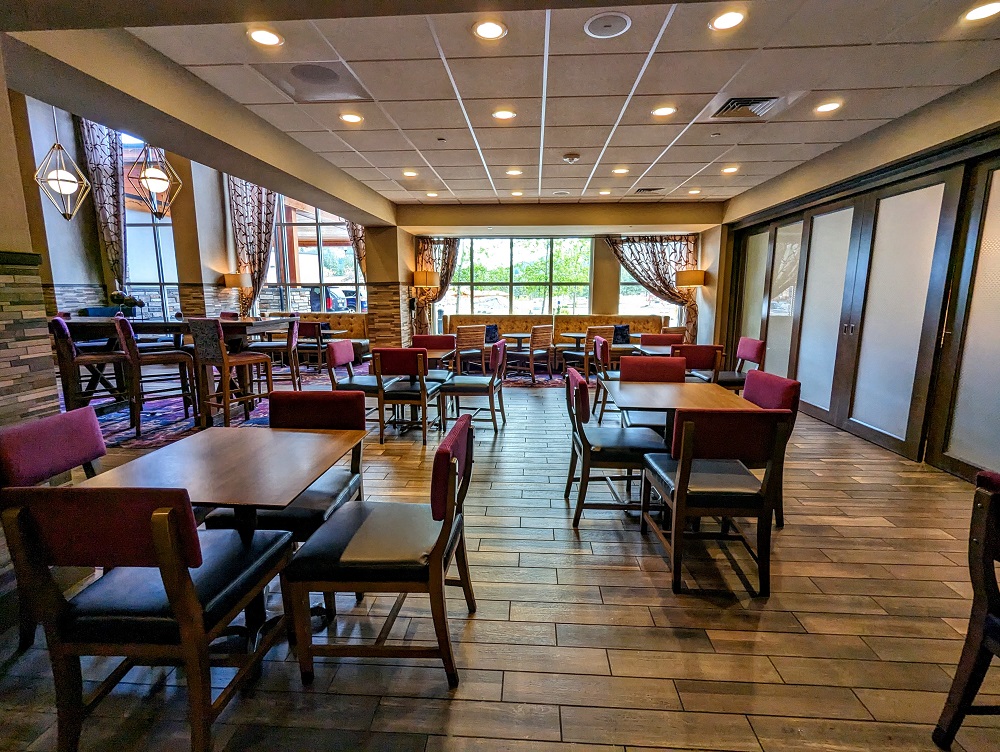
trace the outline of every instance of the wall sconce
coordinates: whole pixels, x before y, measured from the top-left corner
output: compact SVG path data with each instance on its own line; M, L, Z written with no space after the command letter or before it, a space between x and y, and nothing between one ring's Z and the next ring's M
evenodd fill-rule
M227 273L223 275L223 287L232 288L251 288L253 285L252 275L246 271L242 273Z
M676 272L675 281L675 286L679 288L682 287L694 287L703 286L705 283L706 274L704 270L696 269L689 269L687 270L680 270Z
M436 287L440 287L440 275L438 272L426 270L419 270L414 272L413 279L413 287L421 288Z

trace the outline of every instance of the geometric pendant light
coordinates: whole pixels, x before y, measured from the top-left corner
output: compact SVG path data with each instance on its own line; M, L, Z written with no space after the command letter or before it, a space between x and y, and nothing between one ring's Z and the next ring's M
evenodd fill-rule
M81 170L59 142L58 126L55 110L53 106L53 122L55 129L55 142L41 162L34 177L42 192L53 204L66 220L71 220L77 212L91 189L91 185Z
M182 186L182 182L176 172L166 159L163 149L145 144L139 158L130 168L127 176L130 184L143 202L158 219L164 218Z

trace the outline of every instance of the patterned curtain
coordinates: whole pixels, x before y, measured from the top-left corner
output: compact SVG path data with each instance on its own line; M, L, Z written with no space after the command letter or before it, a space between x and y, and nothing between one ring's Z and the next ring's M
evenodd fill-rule
M638 236L628 237L608 236L606 239L617 259L638 283L655 296L685 309L686 341L694 343L697 339L698 307L694 290L675 287L676 271L697 268L697 236L691 235L671 236Z
M268 268L274 231L277 194L270 190L230 175L227 177L230 210L237 255L237 271L251 273L253 287L240 290L240 313L244 316L249 315L260 293Z
M414 334L427 334L430 330L430 306L442 300L446 294L455 270L459 238L440 238L418 237L416 248L416 271L436 271L440 276L440 287L416 288L416 309L414 321Z
M99 233L100 245L115 279L116 288L122 291L126 289L127 258L126 253L124 163L121 137L119 133L98 123L84 119L77 119L77 123L84 153L87 176L91 183L93 199Z
M346 219L346 230L351 241L358 264L361 271L362 275L366 275L366 258L365 227Z

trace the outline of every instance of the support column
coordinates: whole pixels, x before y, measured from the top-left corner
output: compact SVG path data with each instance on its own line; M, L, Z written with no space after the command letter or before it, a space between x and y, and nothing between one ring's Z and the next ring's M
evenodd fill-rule
M598 315L618 315L620 289L620 265L613 253L610 246L603 237L595 237L591 278L591 294L590 313Z
M397 227L368 227L366 231L366 279L368 286L368 333L372 346L390 347L409 346L412 337L411 314L410 306L412 275L415 265L415 237Z

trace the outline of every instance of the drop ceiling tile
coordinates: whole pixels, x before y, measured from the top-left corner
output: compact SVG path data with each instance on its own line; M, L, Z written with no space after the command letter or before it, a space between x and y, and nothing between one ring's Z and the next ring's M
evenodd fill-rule
M349 145L367 156L370 152L385 151L398 151L408 149L410 145L401 133L395 130L375 131L357 130L359 131L343 132L337 134Z
M1000 46L990 41L954 41L929 43L920 45L881 45L851 48L848 65L838 64L814 88L832 89L893 88L904 86L957 86L969 83L997 69L1000 65Z
M482 149L537 149L540 139L541 129L537 127L518 127L516 128L482 128L476 130L476 135Z
M281 130L288 131L322 131L326 130L323 125L307 115L297 104L270 104L266 105L249 105L248 109Z
M397 203L416 203L416 199L409 193L405 191L390 191L380 191L381 195L390 200Z
M734 147L732 151L726 154L725 161L735 163L778 160L806 160L811 159L837 146L837 144L781 144L777 145L742 145Z
M469 166L482 165L482 161L477 151L473 150L427 150L422 152L427 161L436 168L439 167L465 167Z
M649 124L653 123L676 124L685 124L694 120L704 109L717 93L713 89L712 93L688 94L636 95L630 101L622 124ZM651 114L655 108L669 106L677 109L676 113L664 118L656 117Z
M656 125L621 125L615 131L611 144L615 147L646 146L656 146L662 149L672 142L684 130L682 125L669 124Z
M725 144L713 145L679 145L672 146L660 160L670 162L690 163L695 162L707 163L722 157L731 147Z
M672 163L661 161L651 168L647 176L651 178L674 177L688 177L695 174L705 166L703 163Z
M540 97L542 93L542 77L543 59L541 55L526 57L466 58L449 59L449 63L459 91L463 99L494 99L497 106L508 105L511 98Z
M539 126L541 122L541 98L510 98L497 100L491 99L472 99L464 98L464 91L463 98L466 110L473 125L477 130L486 127L516 128L526 126ZM512 121L499 121L492 117L492 113L501 107L512 110L518 116ZM552 123L551 117L547 116L547 125ZM464 123L464 118L458 121Z
M510 56L541 55L544 48L545 11L522 11L506 12L494 12L439 14L431 17L446 56L451 60L459 58L485 58ZM498 40L481 40L473 34L474 25L487 20L498 21L508 26L508 35Z
M461 199L496 199L496 193L491 190L468 190L455 193Z
M338 60L337 56L325 39L308 21L287 21L266 24L268 28L276 31L284 37L284 44L276 47L265 47L252 42L246 34L252 24L220 24L135 28L127 30L180 65L212 65L241 63L296 62L320 62Z
M385 174L379 169L368 166L360 168L344 168L344 171L359 180L366 181L384 181L387 179Z
M749 58L754 53L746 50L721 50L710 52L662 52L654 55L639 85L637 92L644 95L654 95L661 94L666 82L670 92L674 94L695 94L719 91Z
M644 56L640 54L601 55L599 56L564 55L551 57L549 63L548 95L554 97L577 96L624 96L631 88L644 61Z
M859 3L854 0L806 0L771 41L772 44L815 46L846 44L865 44L884 41L891 36L894 28L900 26L898 20L916 17L930 4L924 0L869 0Z
M886 120L833 120L813 122L774 122L765 124L749 138L742 139L743 143L749 144L816 143L841 143L849 141L890 121Z
M485 175L485 171L480 162L475 165L469 166L461 166L435 167L441 178L447 181L459 179L472 179L481 178ZM502 173L502 168L498 168L494 173Z
M505 169L510 165L533 165L538 163L539 146L537 142L529 148L512 148L484 149L483 153L487 164L492 167Z
M759 131L765 127L766 123L740 123L712 122L710 123L694 123L688 128L677 142L676 146L709 146L715 148L723 145L727 146L746 141L753 138Z
M193 66L187 69L229 97L242 104L270 104L287 103L291 101L288 97L259 74L252 68L242 65L213 65L209 66Z
M329 152L349 150L350 148L341 138L332 133L321 131L319 132L288 132L289 135L315 152Z
M618 163L626 165L634 165L641 164L644 168L660 155L664 147L658 146L645 146L641 147L625 146L612 146L607 149L602 160L601 169L611 170Z
M365 155L372 165L381 168L398 168L396 169L408 168L423 164L418 152L411 150L401 150L399 151L373 152Z
M816 118L814 108L821 103L836 99L844 102L844 106L839 110L824 117L830 120L853 119L895 119L954 90L954 86L930 87L918 87L883 89L826 90L813 91L794 103L791 107L775 117L774 121L810 121Z
M555 126L605 125L610 128L616 121L625 101L625 94L617 96L595 97L584 96L548 97L546 107L546 127Z
M458 149L463 150L476 149L472 136L467 128L450 128L448 129L422 130L408 130L404 132L417 149Z
M801 164L803 160L774 160L765 162L748 162L740 165L740 175L746 175L768 177L772 177L787 171Z
M854 67L853 56L856 48L832 47L800 48L762 49L752 54L730 82L723 82L725 93L731 96L780 96L795 92L807 91L820 86L837 67Z
M449 188L456 192L467 190L492 190L492 187L488 179L470 179L448 180L447 183Z
M399 186L395 181L387 180L364 180L365 184L370 188L380 193L383 193L387 191L399 191Z
M557 126L549 125L545 131L546 146L562 148L568 151L576 151L581 148L594 147L598 148L603 147L611 132L611 127L602 125L592 126Z
M797 1L782 0L763 2L756 0L750 3L712 2L690 3L679 3L659 47L663 51L672 51L746 49L756 48L783 38L780 31L789 15L796 9ZM709 27L710 21L721 13L735 9L743 11L746 17L743 23L733 29L716 31ZM794 40L789 40L788 44L795 44Z
M545 164L542 171L543 179L555 178L559 179L564 177L569 178L578 178L585 179L590 175L593 165L589 163L579 163L571 165L561 162L550 164Z
M315 120L331 130L351 132L361 130L394 130L395 126L383 113L378 104L371 102L359 102L329 103L312 103L299 105L305 113ZM360 114L364 119L363 123L353 124L344 122L340 118L340 114Z
M343 168L364 168L372 166L370 162L362 155L354 151L346 151L342 152L330 152L318 153L317 156L321 156L337 166Z
M356 74L377 100L420 100L449 99L454 97L454 93L443 65L439 59L432 60L384 61L370 61L354 63L352 66Z
M578 8L558 9L553 11L550 39L550 55L600 55L616 53L648 53L668 13L669 5L643 6L596 8ZM609 11L623 12L633 21L630 27L624 34L608 39L596 39L588 36L584 30L584 24L595 15Z
M975 22L967 21L963 18L966 12L981 3L965 0L954 0L950 2L940 2L934 3L917 13L905 16L906 21L897 27L885 37L883 41L911 42L932 41L944 41L956 39L1000 39L1000 27L994 19Z
M368 61L430 59L438 59L438 54L424 16L411 16L326 19L314 21L315 25L346 61Z
M465 127L465 121L460 107L456 99L452 99L420 101L386 101L380 103L386 112L403 130Z

